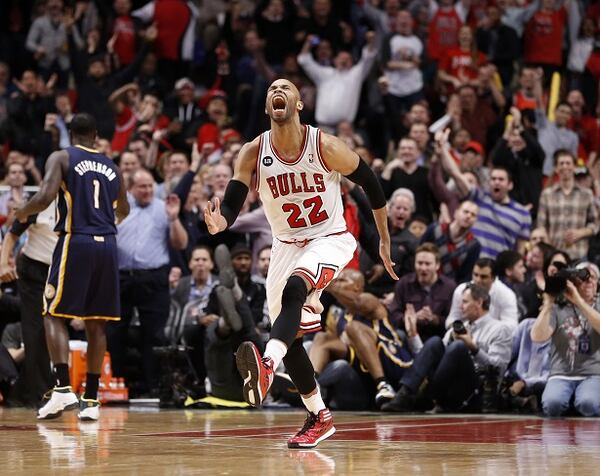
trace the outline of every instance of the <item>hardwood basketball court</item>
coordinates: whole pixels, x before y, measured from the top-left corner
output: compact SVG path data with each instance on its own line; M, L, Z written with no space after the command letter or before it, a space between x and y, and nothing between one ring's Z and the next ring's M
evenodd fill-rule
M37 422L33 410L0 408L0 460L3 474L68 474L85 470L87 474L113 474L302 475L358 474L485 475L569 475L588 476L600 473L600 420L579 418L550 420L528 416L496 415L482 416L416 415L334 412L337 434L314 450L288 450L286 438L299 429L304 419L303 412L282 410L162 410L150 407L103 407L100 422L79 423L75 412L66 413L58 420Z

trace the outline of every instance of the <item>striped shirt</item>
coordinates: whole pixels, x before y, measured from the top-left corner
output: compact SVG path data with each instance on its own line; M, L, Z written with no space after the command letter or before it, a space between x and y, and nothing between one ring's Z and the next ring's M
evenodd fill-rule
M531 225L531 217L529 212L524 206L512 199L505 203L501 203L494 201L489 193L475 187L471 192L469 198L479 206L479 213L478 218L473 228L473 233L481 244L480 258L495 258L502 251L515 248L518 240L529 240Z
M559 184L546 188L542 193L537 218L537 224L547 230L551 244L559 249L566 251L571 258L578 259L586 256L588 251L588 239L582 239L568 247L563 236L567 230L587 227L591 229L595 235L598 230L598 214L594 202L593 193L588 189L584 189L575 184L570 194L565 194Z

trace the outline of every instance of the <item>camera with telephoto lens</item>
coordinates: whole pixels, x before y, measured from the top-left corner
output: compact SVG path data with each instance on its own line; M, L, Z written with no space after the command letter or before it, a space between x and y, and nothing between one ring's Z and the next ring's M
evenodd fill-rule
M546 280L544 292L554 297L558 297L563 294L567 286L567 280L572 282L575 284L586 281L591 277L590 271L586 268L577 269L575 268L569 268L565 266L564 268L560 269L552 276L547 277Z
M453 332L458 335L463 335L467 333L467 331L462 320L455 320L452 324Z

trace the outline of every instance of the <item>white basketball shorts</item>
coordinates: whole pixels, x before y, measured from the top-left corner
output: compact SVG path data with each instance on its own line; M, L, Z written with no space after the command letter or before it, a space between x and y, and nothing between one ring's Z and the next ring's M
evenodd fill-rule
M275 321L282 308L282 294L287 281L293 273L301 276L311 283L314 289L308 296L302 311L300 330L306 334L320 330L321 313L324 309L320 302L320 297L323 290L341 271L352 258L357 245L355 239L348 231L342 234L316 238L303 245L283 242L274 237L271 253L271 258L266 283L266 293L271 323Z

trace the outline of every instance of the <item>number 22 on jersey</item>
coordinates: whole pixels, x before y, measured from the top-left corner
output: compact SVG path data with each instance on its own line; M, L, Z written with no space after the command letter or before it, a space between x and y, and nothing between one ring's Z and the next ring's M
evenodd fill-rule
M313 196L302 201L302 209L298 204L292 203L286 203L282 205L282 209L285 213L289 213L287 220L290 228L303 228L308 226L308 222L311 225L316 225L328 219L329 217L326 210L322 210L323 203L320 196ZM303 211L308 213L305 219Z

